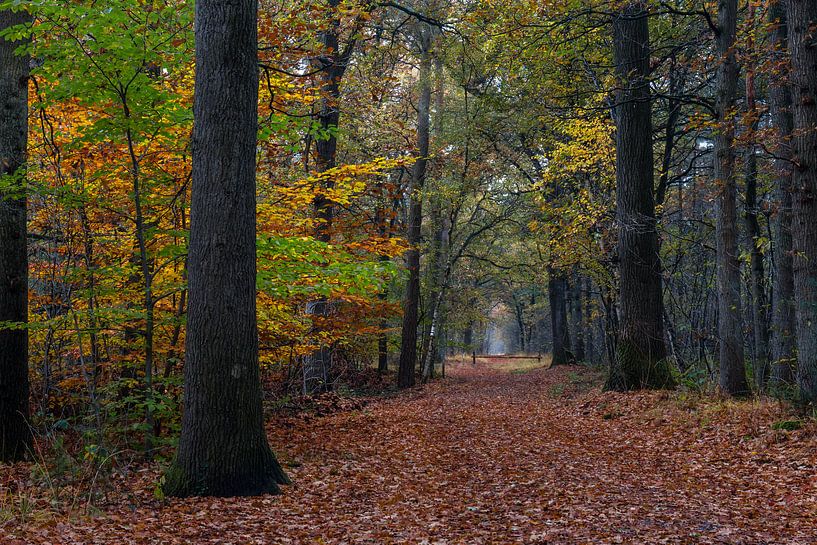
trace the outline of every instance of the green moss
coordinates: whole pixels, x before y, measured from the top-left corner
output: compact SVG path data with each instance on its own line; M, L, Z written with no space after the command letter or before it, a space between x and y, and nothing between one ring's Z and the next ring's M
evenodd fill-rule
M620 340L617 349L615 362L605 385L605 390L626 391L641 389L673 389L676 385L669 362L665 359L653 360L645 355L631 342L624 340Z
M783 421L776 422L771 425L773 430L792 431L798 430L802 428L803 422L800 420L785 420Z

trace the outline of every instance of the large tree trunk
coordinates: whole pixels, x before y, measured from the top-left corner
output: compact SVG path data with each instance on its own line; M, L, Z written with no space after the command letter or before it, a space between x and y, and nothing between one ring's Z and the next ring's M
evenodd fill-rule
M718 215L716 223L717 248L716 252L718 297L718 329L720 348L720 387L725 393L736 396L750 393L745 373L742 322L741 279L738 251L736 182L735 178L734 127L733 110L738 83L739 69L734 51L737 19L737 0L720 0L718 14L718 32L716 39L720 62L717 80L717 97L716 104L719 125L715 137L714 176L718 191Z
M414 385L417 362L417 331L420 300L420 251L422 216L422 191L426 176L430 136L430 106L432 90L431 79L431 67L430 40L424 35L420 64L417 139L418 157L413 167L409 198L409 213L407 241L410 247L405 254L406 265L409 273L403 307L404 312L402 326L401 349L398 373L398 387L407 388Z
M166 476L165 493L175 496L231 496L276 493L287 478L270 449L264 432L258 358L256 303L256 158L258 79L257 55L257 0L241 0L228 3L215 0L198 0L195 13L196 73L195 77L191 221L188 266L189 289L184 394L185 406L177 458Z
M795 360L795 337L794 286L792 262L791 208L792 204L791 185L792 170L790 161L791 153L790 141L792 130L791 94L785 78L770 78L769 87L770 111L777 138L776 157L774 164L774 192L773 243L772 247L775 270L772 289L772 311L770 388L774 391L792 383L792 365ZM779 0L771 5L769 12L770 22L775 23L771 32L772 47L780 63L788 63L787 50L786 0Z
M27 141L29 60L27 56L18 56L13 53L20 43L0 39L0 99L3 113L0 119L0 176L18 176L0 194L0 322L8 321L22 323L27 323L28 293L27 226L25 184L22 178L25 166ZM22 458L30 447L28 357L28 329L0 329L0 461L10 461ZM0 30L26 22L29 18L25 12L0 11Z
M662 286L654 201L651 95L648 82L650 47L646 3L635 1L628 4L614 16L613 24L615 64L619 82L615 108L616 143L617 218L619 229L620 288L620 332L616 356L607 383L608 388L618 390L671 387L673 380L666 361L665 337L662 315Z
M792 217L794 291L796 305L798 370L797 380L802 400L809 403L817 402L817 4L812 0L788 0L788 16L789 44L792 60L792 72L791 76L793 113L793 162L795 166L793 176Z
M548 293L551 318L552 336L552 365L562 365L574 362L570 349L571 345L568 325L567 306L567 283L563 273L549 267Z

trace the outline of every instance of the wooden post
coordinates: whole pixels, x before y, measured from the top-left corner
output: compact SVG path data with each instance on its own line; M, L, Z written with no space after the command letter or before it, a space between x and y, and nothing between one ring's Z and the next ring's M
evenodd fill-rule
M475 366L476 364L476 354L474 350L472 353L472 365Z

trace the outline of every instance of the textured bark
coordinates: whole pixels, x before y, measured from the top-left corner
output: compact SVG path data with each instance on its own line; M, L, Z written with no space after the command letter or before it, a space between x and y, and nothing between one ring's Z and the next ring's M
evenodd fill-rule
M166 475L165 493L175 496L231 496L276 493L287 478L270 449L264 432L258 358L256 303L256 254L255 193L258 83L257 60L257 0L232 1L198 0L195 13L196 71L195 78L191 220L188 266L189 290L184 393L185 405L177 459Z
M552 332L552 365L562 365L575 362L569 349L571 348L567 311L567 282L562 273L550 268L549 272L548 291Z
M773 391L793 383L792 367L795 360L796 329L794 305L794 286L792 262L791 208L792 204L791 185L792 170L790 161L791 153L790 141L792 130L791 94L785 77L776 77L769 80L769 97L771 118L777 137L776 159L774 163L774 190L773 243L772 247L775 270L772 289L771 365L769 386ZM786 0L779 0L770 6L769 14L770 22L775 23L771 31L770 40L779 62L788 64L787 50L788 46L786 18Z
M817 3L812 0L788 0L787 12L788 18L789 44L792 60L791 80L793 112L793 161L795 166L793 171L792 220L794 290L796 306L798 367L797 381L802 401L809 403L817 402Z
M617 219L619 229L620 289L620 330L616 356L607 383L608 388L618 390L671 387L673 381L667 365L662 312L662 285L655 212L651 108L651 95L648 82L650 47L646 3L630 1L613 19L614 55L619 88L615 104L616 146Z
M426 37L421 55L419 82L419 91L417 133L417 147L418 157L413 168L409 199L409 216L407 234L407 242L410 246L405 255L406 265L409 273L404 300L401 345L398 374L398 387L407 388L415 385L415 375L417 364L417 329L419 316L420 294L420 250L422 219L422 190L426 177L430 135L430 106L432 90L431 81L431 58L428 38Z
M321 69L322 91L321 107L315 119L326 136L316 140L316 172L322 173L336 167L337 145L336 129L340 120L339 100L340 96L340 84L355 44L352 41L342 53L340 50L339 38L340 16L337 11L342 0L328 0L327 5L332 15L327 27L319 36L324 52L318 61ZM331 373L332 349L328 346L321 346L303 359L303 393L309 395L329 390L331 385L330 377ZM318 193L313 202L314 214L316 219L315 238L321 242L330 243L334 211L334 204L322 193ZM329 316L332 307L324 297L307 304L306 315L314 317L318 321ZM331 187L332 181L326 181L327 187Z
M10 192L0 192L0 322L8 321L23 323L27 322L28 282L27 236L25 185L20 177L24 174L27 141L29 57L15 55L14 51L21 44L0 39L0 96L3 112L0 122L0 176L20 176L10 184ZM29 404L28 355L28 329L0 329L0 461L18 460L25 455L30 445L30 429L28 425ZM27 14L0 10L0 30L27 21Z
M769 326L767 315L766 289L764 256L758 243L762 235L760 230L757 193L758 179L758 167L755 143L752 139L746 151L745 166L745 208L744 219L746 224L748 249L750 257L750 283L752 335L754 343L753 365L755 386L758 392L765 391L769 367ZM747 111L752 119L757 119L755 80L753 68L748 68L746 75L746 95ZM754 18L754 5L750 5L750 17ZM748 49L753 48L753 38L749 37ZM752 128L753 133L757 128L757 121Z
M718 332L720 347L720 387L725 393L736 396L749 394L749 388L745 373L742 324L741 280L738 253L737 214L737 190L735 177L734 122L731 112L734 106L739 74L739 70L734 49L737 20L737 0L720 0L718 4L718 20L717 49L721 63L718 70L716 106L719 124L715 137L714 177L718 192L717 200L718 210L716 225L717 247L716 251L718 298Z
M430 221L433 231L433 244L428 257L429 307L430 326L427 339L428 346L423 351L422 377L424 382L433 378L435 365L439 357L440 339L445 317L443 309L451 268L449 262L450 230L450 222L446 213L446 207L440 196L436 195L431 202ZM435 76L433 137L437 141L441 141L443 128L444 96L444 70L441 58L435 54L433 63ZM436 169L439 173L443 169Z

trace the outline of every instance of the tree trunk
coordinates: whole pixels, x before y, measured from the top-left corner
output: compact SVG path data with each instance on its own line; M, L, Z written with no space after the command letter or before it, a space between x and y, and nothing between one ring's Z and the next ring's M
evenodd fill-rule
M654 200L651 94L648 81L650 48L646 3L634 0L614 16L613 24L615 64L620 86L615 104L616 146L617 217L619 230L620 288L620 331L616 355L607 384L608 388L616 390L672 387L673 380L667 364L662 313L662 285Z
M321 107L316 117L324 135L316 140L316 172L322 173L336 167L337 143L336 130L340 120L339 100L340 96L340 83L346 70L347 64L355 43L353 40L341 53L338 34L340 25L338 10L341 0L328 0L327 4L331 14L331 18L326 29L320 32L319 38L324 50L319 62L322 75L322 92ZM303 390L306 396L329 390L331 383L330 379L332 351L330 346L321 345L313 352L305 357L303 363ZM334 212L333 203L321 192L313 201L314 214L316 219L315 239L325 243L330 243ZM306 314L314 318L316 322L329 316L332 305L324 298L307 303ZM326 188L331 187L332 181L326 180Z
M189 255L189 294L186 348L184 400L185 406L177 458L166 475L165 493L174 496L244 496L279 492L278 485L289 481L270 449L264 431L258 357L256 302L256 244L255 201L258 81L257 52L257 0L232 1L197 0L195 18L196 60L194 107L192 191Z
M401 349L398 374L398 388L412 387L415 383L415 375L417 363L417 331L420 300L420 251L422 216L422 190L426 176L429 149L430 131L430 106L432 90L431 81L431 67L430 40L424 36L420 62L417 138L418 157L413 167L409 198L410 202L407 241L410 247L405 254L406 265L409 273L403 308L404 312L402 326Z
M552 336L552 365L562 365L574 362L570 349L570 338L568 326L567 307L567 283L563 274L549 267L548 295L551 316Z
M583 319L582 326L584 330L585 350L587 362L592 365L596 364L597 354L595 337L592 316L592 281L589 276L585 276L582 288L583 303Z
M793 383L792 366L795 360L795 336L794 285L792 263L791 209L792 205L791 184L792 171L790 162L791 154L790 142L792 130L791 93L784 77L773 77L769 82L770 113L777 137L776 158L774 162L774 190L773 243L772 247L775 270L772 289L771 364L769 387L774 391ZM770 5L769 18L772 23L771 40L773 50L779 57L777 62L788 64L787 51L788 47L785 0L780 0Z
M576 273L571 286L571 315L573 326L574 335L573 354L577 362L585 362L586 357L585 352L585 340L583 323L582 300L582 276Z
M0 38L0 101L2 101L3 115L0 119L0 176L18 176L0 194L0 322L8 321L26 324L28 317L28 280L26 195L24 180L28 131L28 98L29 60L27 56L16 56L13 51L22 44ZM0 329L0 461L11 461L21 459L29 449L31 437L29 425L28 330L23 329ZM27 13L4 10L0 12L0 30L29 21Z
M758 171L755 141L753 139L746 150L745 171L745 219L750 258L750 287L754 348L754 381L758 392L764 392L768 377L769 326L767 315L764 257L758 242L761 238L760 225L758 219L758 202L757 197ZM757 118L754 69L747 69L746 80L746 94L747 110L752 120ZM753 122L752 133L757 129L757 122ZM752 19L754 16L754 5L750 9ZM752 48L752 40L750 36L748 48Z
M796 306L798 367L797 380L802 401L808 403L817 402L817 4L812 0L788 0L788 27L792 66L791 78L793 111L793 162L795 166L793 173L792 218L794 291Z
M472 320L469 320L468 324L463 331L463 353L469 354L473 352L474 348L473 337L473 333L474 325Z
M717 49L721 63L718 70L716 105L719 125L715 137L714 176L718 191L717 201L718 213L716 224L717 247L716 251L718 298L718 332L720 347L720 387L727 394L737 396L749 394L749 388L745 373L742 322L741 280L738 250L736 181L735 177L734 128L733 110L738 82L739 70L734 49L737 23L737 0L719 0Z

